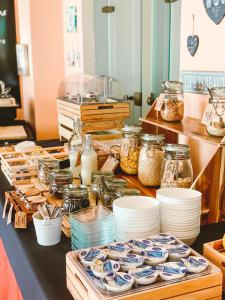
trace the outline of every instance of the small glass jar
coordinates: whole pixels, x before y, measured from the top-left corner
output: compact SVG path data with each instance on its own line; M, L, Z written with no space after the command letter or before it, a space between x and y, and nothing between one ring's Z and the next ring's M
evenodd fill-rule
M122 129L123 137L121 142L120 155L120 166L122 171L127 174L134 175L138 173L138 161L139 157L140 139L140 134L142 130L143 129L139 126L126 126Z
M161 174L162 166L164 159L164 153L163 149L164 141L164 135L144 134L142 137L142 145L140 151L138 171L138 177L141 183L145 186L156 186L160 185L161 181Z
M64 190L63 194L64 206L64 210L66 214L73 213L82 209L86 208L90 206L90 202L88 196L88 190L86 186L82 185L68 185Z
M164 97L160 112L162 119L169 122L180 121L183 119L184 113L184 105L183 88L183 84L182 82L174 81L163 81L163 88L164 92L163 93Z
M61 198L65 188L69 185L73 183L73 176L72 172L68 171L54 171L50 173L50 177L49 192L55 196L53 197L60 198Z
M174 144L167 144L165 147L165 157L162 170L163 170L163 174L161 182L161 188L170 187L186 188L190 188L193 182L193 170L191 161L190 156L190 148L188 145Z
M101 193L104 193L107 189L107 187L105 181L107 179L109 180L113 178L114 176L113 172L105 172L97 171L92 174L92 182L90 188L90 194L93 201L98 205L98 201L100 198Z
M100 198L102 205L108 208L108 209L112 209L112 204L113 202L116 198L115 193L116 189L113 187L109 187L111 188L108 188L105 192L101 194Z
M59 170L59 161L51 158L42 158L38 159L38 179L44 183L45 184L49 184L50 180L50 172L53 170Z
M140 190L136 189L128 188L119 188L121 189L117 189L114 193L115 197L115 199L120 198L126 196L140 196L141 194Z
M225 87L217 87L209 89L211 96L209 100L209 105L207 108L206 118L207 124L207 131L210 135L218 137L222 137L225 136Z
M105 180L107 188L114 188L116 189L123 188L127 187L127 181L123 179L119 178L115 178L111 179L106 179L106 182Z

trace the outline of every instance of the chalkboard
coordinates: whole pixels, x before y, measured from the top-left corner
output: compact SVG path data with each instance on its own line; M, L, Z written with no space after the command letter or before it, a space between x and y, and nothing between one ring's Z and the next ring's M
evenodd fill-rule
M218 25L223 19L225 15L225 0L203 0L203 1L205 8L206 11L208 15L213 22Z
M4 81L7 86L11 87L11 93L13 97L15 97L17 103L20 105L21 102L20 99L19 78L17 72L16 49L16 32L15 19L14 0L0 0L0 80Z

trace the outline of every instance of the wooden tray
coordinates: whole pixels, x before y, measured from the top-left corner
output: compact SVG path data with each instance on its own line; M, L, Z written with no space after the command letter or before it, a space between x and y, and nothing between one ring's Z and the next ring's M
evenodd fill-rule
M152 286L138 288L137 290L129 291L122 294L115 294L107 292L101 292L95 285L85 272L79 261L78 255L79 251L66 253L66 260L67 286L74 299L85 300L114 300L121 299L119 300L128 299L136 300L165 299L188 300L193 299L197 300L210 299L222 299L222 274L219 268L210 263L209 272L197 277L191 278L178 282L172 282L163 286L154 287ZM193 250L192 255L200 255Z
M222 240L217 240L203 245L203 255L209 260L220 268L223 274L223 289L225 292L225 249L224 249L222 244ZM221 253L224 252L224 254Z

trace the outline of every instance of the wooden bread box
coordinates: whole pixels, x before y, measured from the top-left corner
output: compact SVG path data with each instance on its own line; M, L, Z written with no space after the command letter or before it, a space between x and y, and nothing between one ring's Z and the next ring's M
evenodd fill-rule
M203 245L203 255L209 260L220 268L223 274L223 290L225 293L225 250L223 247L222 240L218 240L216 241L210 242Z
M69 99L57 98L58 121L58 125L60 138L64 138L69 139L73 130L73 120L79 119L83 124L83 130L85 133L90 132L103 131L112 130L116 130L121 129L124 125L124 121L130 117L130 103L127 101L116 101L110 100L110 102L102 103L97 102L93 103L78 103L68 100Z

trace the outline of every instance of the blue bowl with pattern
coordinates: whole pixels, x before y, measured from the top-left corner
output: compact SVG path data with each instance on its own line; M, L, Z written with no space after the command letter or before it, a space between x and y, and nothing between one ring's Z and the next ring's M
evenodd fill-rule
M132 249L128 244L124 243L120 243L119 242L115 243L109 244L105 250L107 254L110 259L118 259L118 258L127 254L130 252L131 252Z
M121 268L123 271L127 271L135 267L142 265L144 262L144 257L136 254L130 253L127 254L118 258L118 260L120 264Z
M138 254L139 254L143 251L145 251L149 250L149 248L153 246L153 242L149 239L133 239L128 242L129 246L132 248L132 252Z
M150 237L151 240L155 246L166 246L171 245L176 243L176 239L172 236L167 234L161 233L159 234L157 234Z
M187 269L184 265L177 262L166 262L168 263L161 264L157 266L157 269L162 280L166 280L165 281L178 279L184 277L187 271Z
M166 249L162 247L155 246L153 247L149 247L151 248L147 251L142 251L141 254L144 258L144 262L149 265L155 266L156 265L166 262L167 259L169 254L167 249Z
M112 273L105 276L103 280L103 283L107 291L113 292L117 292L119 293L127 291L131 289L134 282L134 277L126 273L120 272L115 272L117 273Z
M120 267L120 265L118 262L111 260L102 261L100 260L95 260L93 264L90 267L94 275L99 278L104 278L106 275L119 271Z
M79 257L83 265L87 267L92 265L96 259L101 260L105 260L107 256L107 255L103 250L96 248L92 248L84 250L83 250L79 253Z
M147 285L151 284L155 282L159 274L159 272L155 269L154 269L150 266L141 266L131 269L130 269L128 273L134 277L135 283L139 284L140 285Z
M209 264L207 260L205 258L196 256L188 256L190 257L181 259L181 261L185 267L186 267L188 272L193 273L198 273L202 272L206 270Z
M168 249L169 254L169 258L174 261L178 261L182 258L188 257L189 256L191 252L191 248L184 244L178 244L180 245L170 246Z

